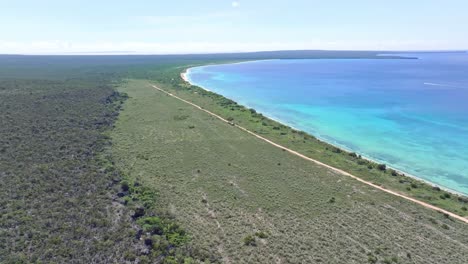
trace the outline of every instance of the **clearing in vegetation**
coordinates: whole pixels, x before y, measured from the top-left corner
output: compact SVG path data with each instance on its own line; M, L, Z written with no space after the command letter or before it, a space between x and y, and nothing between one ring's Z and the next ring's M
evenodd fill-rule
M113 142L112 153L118 166L125 174L158 191L161 200L167 209L192 237L191 241L206 256L210 256L212 261L231 263L344 263L429 263L464 263L468 261L467 225L408 201L383 192L325 168L302 159L262 141L160 91L153 88L151 83L141 80L130 80L119 90L129 95L112 135Z

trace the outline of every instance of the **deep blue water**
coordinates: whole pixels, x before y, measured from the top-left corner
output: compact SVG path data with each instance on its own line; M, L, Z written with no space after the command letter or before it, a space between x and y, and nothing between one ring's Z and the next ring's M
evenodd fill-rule
M225 96L281 122L314 135L326 141L358 153L425 180L461 193L468 194L468 53L446 53L428 54L410 54L419 57L419 60L360 59L274 60L198 67L190 69L187 75L192 83Z

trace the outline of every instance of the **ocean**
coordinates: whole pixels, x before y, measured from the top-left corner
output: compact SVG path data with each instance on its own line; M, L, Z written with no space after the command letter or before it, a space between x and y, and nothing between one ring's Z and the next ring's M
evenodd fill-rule
M445 188L468 195L468 53L419 53L415 54L402 54L419 59L319 59L297 60L270 60L197 67L189 69L187 76L191 83L224 96L285 124L309 133L325 141L379 162Z

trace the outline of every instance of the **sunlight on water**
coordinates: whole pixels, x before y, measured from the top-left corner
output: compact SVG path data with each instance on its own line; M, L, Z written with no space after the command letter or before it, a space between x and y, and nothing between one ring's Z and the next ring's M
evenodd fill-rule
M244 105L254 108L268 116L294 127L308 132L326 141L356 152L426 180L468 195L468 55L461 53L411 54L420 58L416 60L354 59L276 60L198 67L190 69L188 76L192 83L223 95Z

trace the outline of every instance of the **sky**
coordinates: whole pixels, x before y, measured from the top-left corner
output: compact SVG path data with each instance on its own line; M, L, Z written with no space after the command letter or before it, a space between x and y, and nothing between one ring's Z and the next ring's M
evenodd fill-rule
M102 53L109 54L159 54L227 52L304 49L353 50L468 50L468 1L464 0L340 0L236 0L78 0L0 0L0 54L67 54L71 53L86 54Z

